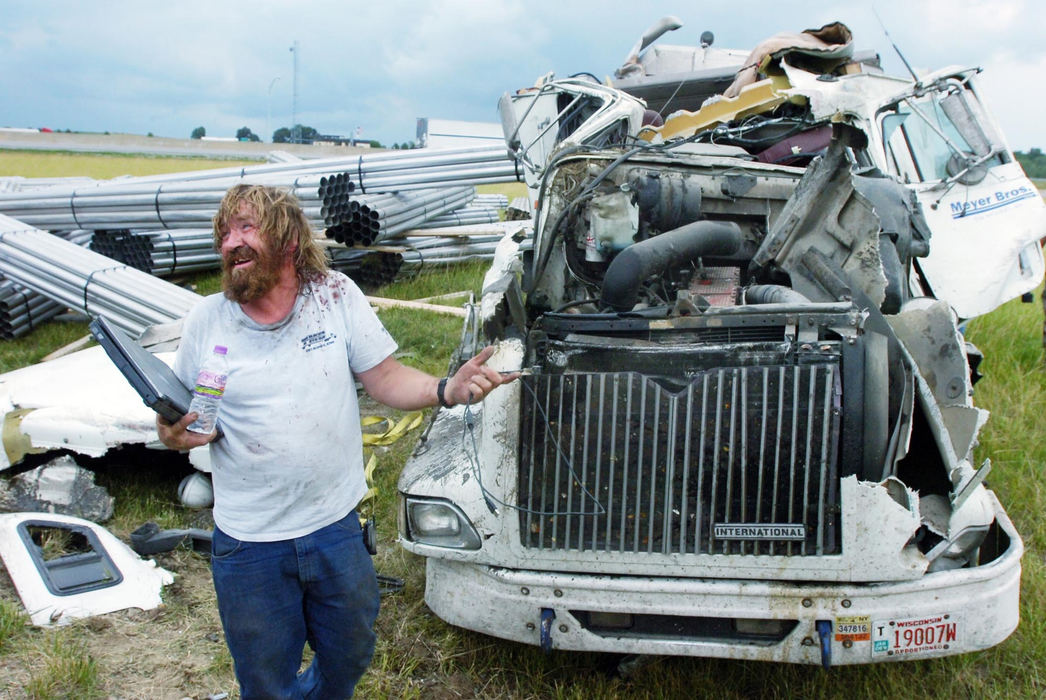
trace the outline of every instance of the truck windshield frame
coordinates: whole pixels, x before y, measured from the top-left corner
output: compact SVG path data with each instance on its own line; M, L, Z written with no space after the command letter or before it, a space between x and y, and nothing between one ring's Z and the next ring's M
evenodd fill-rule
M964 177L967 185L982 179L989 168L1003 164L1001 145L986 121L975 95L961 81L950 79L933 84L932 89L904 97L880 110L880 125L887 154L897 174L907 183L929 183Z

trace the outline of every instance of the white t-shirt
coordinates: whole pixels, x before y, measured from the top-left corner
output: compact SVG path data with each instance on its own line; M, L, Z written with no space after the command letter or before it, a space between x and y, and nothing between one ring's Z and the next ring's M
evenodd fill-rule
M225 437L210 444L215 501L214 518L217 526L234 538L251 541L274 541L302 536L339 520L355 507L365 493L360 418L353 374L371 369L394 352L397 344L383 327L356 284L342 274L332 271L320 282L306 284L288 318L274 324L258 324L247 316L238 305L219 294L207 297L185 317L181 342L175 361L175 372L188 387L194 384L199 368L217 345L226 346L229 374L217 418Z

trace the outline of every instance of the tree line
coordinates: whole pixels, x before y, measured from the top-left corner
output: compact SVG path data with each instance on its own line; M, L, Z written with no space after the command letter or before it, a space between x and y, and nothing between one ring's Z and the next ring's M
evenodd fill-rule
M1027 176L1034 179L1046 179L1046 156L1040 148L1032 148L1026 153L1019 151L1013 152L1016 158L1023 168Z
M280 127L272 133L272 143L299 143L310 144L326 138L313 127L299 124L292 127ZM262 139L249 128L245 126L236 131L236 140L243 141L258 142ZM206 135L206 129L201 125L192 130L190 138L195 139L203 139ZM413 149L418 147L414 141L392 144L391 149ZM374 139L364 142L373 148L385 148L382 144Z

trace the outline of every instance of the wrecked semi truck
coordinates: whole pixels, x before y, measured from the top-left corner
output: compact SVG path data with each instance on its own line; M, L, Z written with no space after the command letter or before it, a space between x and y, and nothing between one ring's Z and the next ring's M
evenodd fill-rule
M979 352L962 338L959 324L1037 286L1042 277L1046 212L977 96L974 71L946 70L919 81L892 78L846 59L804 64L783 52L768 57L750 86L654 125L643 101L584 77L545 81L501 100L507 143L527 172L536 205L533 250L520 256L515 239L505 238L464 329L456 363L487 343L497 344L494 367L523 374L476 405L439 410L400 477L400 543L426 559L426 604L453 625L549 649L721 657L832 665L949 655L991 647L1017 627L1022 541L995 495L983 483L991 463L974 464L973 447L988 414L971 401Z

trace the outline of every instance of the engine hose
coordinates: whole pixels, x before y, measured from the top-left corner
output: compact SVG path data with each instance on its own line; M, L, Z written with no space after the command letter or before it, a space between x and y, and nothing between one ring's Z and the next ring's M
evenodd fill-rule
M782 285L754 285L745 289L744 296L745 302L751 304L767 304L780 303L797 304L810 303L809 299L804 295L793 289Z
M698 221L680 227L632 245L616 256L609 266L604 278L601 299L602 304L618 311L629 311L635 306L641 284L648 279L664 272L671 266L688 264L704 256L729 256L737 253L741 245L741 231L737 224L729 222Z

